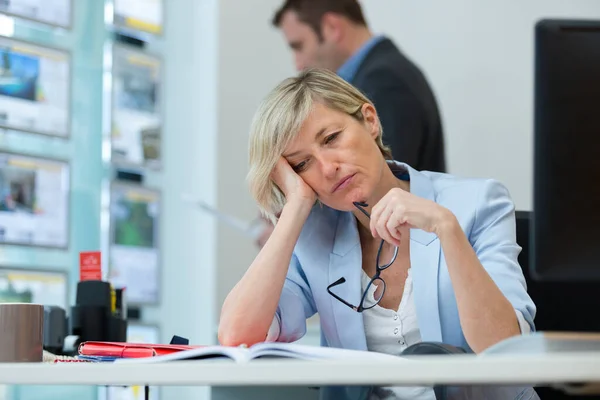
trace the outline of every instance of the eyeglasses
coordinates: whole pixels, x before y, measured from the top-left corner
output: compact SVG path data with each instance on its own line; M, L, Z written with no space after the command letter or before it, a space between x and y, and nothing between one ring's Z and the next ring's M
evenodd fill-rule
M380 276L382 271L386 269L392 265L396 259L398 252L398 248L396 245L391 261L385 264L381 265L380 260L381 253L384 243L382 239L378 249L376 261L376 272L370 281L362 295L361 300L358 306L353 305L340 297L330 290L334 287L340 285L346 282L345 278L342 277L327 287L328 293L335 298L355 311L360 312L373 308L380 302L384 295L386 286L385 282ZM370 214L363 208L368 206L368 204L361 202L354 202L353 204L365 215L370 219ZM368 296L372 285L375 285L375 289L372 297Z

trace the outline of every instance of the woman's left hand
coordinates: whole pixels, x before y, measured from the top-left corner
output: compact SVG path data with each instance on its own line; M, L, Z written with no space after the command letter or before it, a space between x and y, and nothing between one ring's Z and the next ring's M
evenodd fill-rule
M371 232L374 237L383 239L387 242L397 246L400 244L401 236L400 230L404 227L415 228L430 232L434 232L439 235L439 229L454 217L449 210L430 200L419 197L407 191L398 188L394 188L389 191L378 203L373 206L371 211L370 226Z

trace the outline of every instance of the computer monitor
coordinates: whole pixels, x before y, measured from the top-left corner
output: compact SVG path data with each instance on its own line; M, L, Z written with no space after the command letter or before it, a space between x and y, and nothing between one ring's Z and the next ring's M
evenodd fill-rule
M535 26L534 160L533 211L531 238L531 275L537 280L572 281L600 280L600 21L574 20L541 20Z
M71 108L70 104L71 72L71 57L68 51L60 49L47 47L6 37L0 35L0 128L24 131L66 138L70 136L70 130Z
M124 166L142 166L154 169L160 168L161 160L162 111L161 102L162 72L162 63L159 57L129 46L121 45L113 45L113 58L112 105L111 109L112 117L111 130L112 160L113 164Z
M54 159L50 159L0 151L0 244L24 245L67 249L69 244L70 167L67 161Z
M72 22L72 18L73 0L0 0L0 12L10 15L46 24L63 28L71 28Z
M111 238L109 248L109 279L115 287L125 287L125 297L128 305L150 305L157 304L159 300L160 262L159 240L160 232L161 195L158 190L148 188L138 184L119 182L113 182L111 186L110 201L110 228Z
M164 5L163 0L114 0L114 7L113 24L122 30L135 36L138 32L156 35L162 35L163 31L164 11Z
M32 303L41 304L47 306L58 306L65 310L69 309L68 292L68 273L57 270L48 270L8 267L0 267L0 303Z

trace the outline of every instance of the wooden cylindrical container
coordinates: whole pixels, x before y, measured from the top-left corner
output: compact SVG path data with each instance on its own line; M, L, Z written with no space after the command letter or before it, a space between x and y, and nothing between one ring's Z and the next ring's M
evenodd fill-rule
M0 303L0 362L42 362L43 358L43 336L44 306L39 304L13 303Z

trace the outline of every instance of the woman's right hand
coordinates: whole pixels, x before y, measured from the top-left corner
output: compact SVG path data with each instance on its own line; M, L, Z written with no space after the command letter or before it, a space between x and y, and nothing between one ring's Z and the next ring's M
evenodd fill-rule
M271 177L275 183L283 192L286 198L286 202L295 201L305 202L311 205L316 201L316 194L312 188L294 171L285 158L280 157L271 175Z

